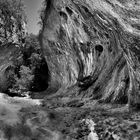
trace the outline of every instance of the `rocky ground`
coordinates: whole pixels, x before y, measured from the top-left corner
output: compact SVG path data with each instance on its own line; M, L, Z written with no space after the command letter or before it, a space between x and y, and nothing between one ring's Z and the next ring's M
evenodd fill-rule
M62 120L57 130L61 131L61 133L70 137L70 139L79 140L86 140L90 132L86 124L81 121L84 119L90 119L96 124L95 127L95 131L97 134L100 140L139 140L140 138L140 112L134 111L132 112L128 111L128 107L125 105L119 105L103 104L99 104L94 101L90 102L88 102L84 105L81 101L76 100L70 101L64 105L60 104L58 100L57 99L58 103L54 98L55 102L51 101L52 105L53 106L47 105L51 108L57 104L57 107L53 107L56 112L62 113L61 117L63 116Z
M8 101L9 105L5 105L5 111L0 110L1 115L0 119L1 125L0 124L1 136L1 140L97 140L95 139L90 139L89 136L91 132L89 128L90 122L88 125L85 120L88 120L95 124L94 128L93 133L96 134L99 140L140 140L140 111L134 111L132 112L128 111L128 107L125 105L120 105L100 104L94 101L90 102L85 102L84 98L85 105L82 100L77 99L59 98L55 97L47 100L41 105L36 104L34 99L29 105L29 100L25 99L19 100L5 97L7 98L4 98ZM14 122L10 124L10 118L12 122L12 115L16 116ZM8 118L9 122L3 119L4 117ZM4 108L4 103L3 106Z

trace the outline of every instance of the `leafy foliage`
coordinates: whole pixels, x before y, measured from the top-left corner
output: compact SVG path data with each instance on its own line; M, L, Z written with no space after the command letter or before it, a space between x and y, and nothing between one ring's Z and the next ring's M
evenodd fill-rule
M24 95L25 94L27 93L31 85L31 84L33 81L34 76L32 72L29 67L23 66L23 64L20 68L19 74L20 72L20 78L18 78L15 74L15 78L16 82L14 85L12 89L9 90L12 92L13 92Z
M44 85L40 85L42 79L45 86L43 89L47 88L47 86L45 84L47 72L46 63L44 58L42 55L40 46L37 35L29 34L25 39L25 43L24 47L21 48L18 57L14 60L15 72L14 78L15 82L11 88L8 90L12 93L15 93L20 95L24 95L30 93L33 89L35 90L40 88ZM45 75L44 73L45 70Z
M21 0L0 0L0 45L5 45L11 43L18 43L18 44L22 42L23 37L25 34L25 26L26 20L25 9L24 5Z
M22 0L0 0L0 47L4 47L9 48L8 46L14 46L19 48L17 54L16 52L16 57L12 58L13 67L8 70L6 74L7 74L7 81L9 81L8 92L8 94L12 94L15 93L21 95L28 93L32 88L33 87L36 89L40 88L37 81L42 79L45 81L46 77L41 75L40 70L42 66L44 70L46 67L45 60L42 55L39 42L38 40L38 36L31 34L26 34L26 21L25 8L23 3ZM42 73L46 75L45 69L44 71L43 69ZM34 81L36 81L35 84L34 83L33 85Z

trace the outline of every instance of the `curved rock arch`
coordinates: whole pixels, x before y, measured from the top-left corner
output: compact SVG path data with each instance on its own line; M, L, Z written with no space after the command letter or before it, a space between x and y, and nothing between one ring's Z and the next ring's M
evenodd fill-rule
M43 26L41 34L41 41L42 47L49 69L51 77L48 90L50 93L51 89L55 89L54 92L63 92L69 88L76 85L78 89L73 93L77 94L94 99L97 99L101 101L111 102L128 103L133 105L139 103L139 53L140 31L136 27L139 23L136 18L135 20L133 15L140 16L138 7L131 12L133 7L123 4L118 1L100 0L88 0L84 1L78 0L55 0L57 1L46 0L45 18L43 20ZM129 11L132 15L128 15Z

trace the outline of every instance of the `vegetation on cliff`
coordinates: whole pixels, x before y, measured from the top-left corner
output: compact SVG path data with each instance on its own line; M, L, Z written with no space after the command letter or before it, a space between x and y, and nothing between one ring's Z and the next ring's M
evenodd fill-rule
M8 45L10 43L17 43L19 45L20 45L19 43L22 43L22 39L24 39L25 33L26 17L25 12L25 8L23 3L21 2L23 1L13 0L1 0L0 3L0 44L1 46L6 45Z
M4 67L3 70L1 77L1 92L5 92L12 96L18 95L19 96L29 93L32 91L42 91L46 89L47 87L47 80L48 76L47 69L47 65L45 60L42 54L40 45L38 39L38 35L28 34L26 27L27 21L27 20L25 12L25 6L22 1L14 0L1 0L0 3L0 42L1 52L5 56L1 58L5 60L1 62L1 67ZM8 55L8 52L12 51L14 52Z

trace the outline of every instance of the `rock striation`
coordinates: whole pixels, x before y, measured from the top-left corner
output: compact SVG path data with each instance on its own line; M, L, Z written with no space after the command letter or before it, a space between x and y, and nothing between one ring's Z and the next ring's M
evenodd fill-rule
M140 71L139 67L140 53L140 36L139 20L140 14L139 1L123 2L116 0L54 0L46 0L46 7L44 12L43 27L40 36L41 44L48 66L50 75L48 93L61 93L71 87L76 86L76 89L73 93L94 99L107 102L128 103L134 105L139 104L139 93Z
M17 75L20 67L24 66L26 71L30 68L25 74L34 68L34 79L32 87L32 96L22 97L11 97L0 92L0 139L5 140L75 140L94 139L107 140L111 139L116 140L120 139L125 140L136 140L140 139L140 112L136 111L130 112L127 105L113 104L118 103L128 104L132 107L139 107L140 103L139 82L140 84L140 53L140 29L139 25L140 11L140 2L136 0L79 0L45 0L46 4L43 17L42 29L40 33L40 42L44 58L40 52L40 48L32 50L35 45L31 45L28 49L23 50L23 54L19 52L19 48L11 45L7 47L1 47L0 56L0 91L4 92L12 85L11 81L14 80L12 76ZM20 63L18 67L14 65L16 58ZM33 75L31 74L24 77L27 78ZM34 40L30 43L36 44ZM29 81L22 81L26 84ZM42 99L32 99L37 97ZM31 60L38 60L32 62ZM112 103L107 104L103 102Z

